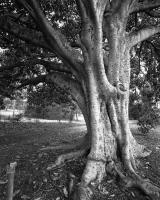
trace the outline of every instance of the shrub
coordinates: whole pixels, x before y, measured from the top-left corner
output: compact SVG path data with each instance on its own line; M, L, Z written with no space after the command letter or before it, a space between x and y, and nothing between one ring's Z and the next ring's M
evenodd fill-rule
M135 120L139 119L140 116L142 111L141 112L142 108L142 104L138 103L137 104L133 104L129 106L129 117L131 120Z
M149 106L150 105L144 105L142 111L142 112L138 120L138 125L140 126L139 129L142 133L147 133L158 124L159 119L160 111L158 108Z

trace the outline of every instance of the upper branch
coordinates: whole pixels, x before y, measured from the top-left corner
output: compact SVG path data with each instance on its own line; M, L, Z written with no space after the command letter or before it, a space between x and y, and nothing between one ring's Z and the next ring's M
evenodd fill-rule
M66 74L58 73L51 73L53 74L48 74L46 78L47 83L48 82L53 82L60 86L58 87L65 88L69 89L70 94L71 94L73 99L77 102L81 109L83 109L83 107L85 104L85 100L84 96L85 98L84 92L82 88L81 83L75 79L74 79L70 76L64 75Z
M159 60L160 56L160 48L156 46L157 45L152 42L148 40L146 42L149 44L152 50L153 51L154 51L156 55L158 60Z
M150 17L159 18L160 18L160 10L148 10L144 12L150 16Z
M65 88L69 89L70 94L71 94L73 99L77 101L77 102L81 108L81 110L85 103L84 93L80 83L75 79L74 79L70 76L57 72L55 72L50 74L44 75L40 75L40 76L28 79L22 81L20 85L19 85L14 89L19 89L25 86L30 85L37 85L37 84L45 82L46 83L56 83L60 87L64 89Z
M39 59L32 57L24 61L19 61L11 65L7 65L3 66L0 67L0 72L2 72L2 73L6 71L11 70L15 68L20 68L24 66L29 66L31 67L37 64L42 65L46 68L46 71L54 71L66 73L71 74L71 71L65 66L61 63L59 63L52 61L48 61L44 59Z
M143 41L157 33L160 32L160 26L149 26L147 27L135 32L132 32L128 35L129 43L131 47L137 44L138 43Z
M46 18L41 9L39 3L35 0L30 0L28 4L28 1L26 0L17 0L23 4L23 5L33 17L35 20L36 18L36 23L37 23L40 29L43 33L48 44L54 52L64 60L68 62L67 63L73 67L75 67L75 63L76 61L80 62L80 60L78 60L81 56L81 54L79 52L72 48L71 47L66 39L66 38L60 31L56 30L52 27L50 23ZM28 9L28 7L30 8L32 9ZM34 12L34 16L33 14Z
M144 0L142 1L134 0L130 8L130 13L139 12L141 11L145 11L149 9L154 9L158 7L160 7L160 1L158 0Z
M77 81L71 78L70 76L66 75L63 74L58 72L54 72L54 73L42 75L40 75L36 77L26 79L21 82L16 88L17 89L19 89L27 85L36 85L40 83L44 83L44 82L46 83L53 82L59 85L63 88L67 88L66 87L70 88L73 84L77 84Z
M46 81L46 75L40 75L40 76L28 79L23 80L19 85L15 87L15 89L19 89L28 85L36 85L40 83L42 83Z
M25 26L18 24L11 18L7 16L5 16L0 18L0 30L7 32L12 35L26 42L36 46L44 48L50 51L51 52L53 52L53 49L47 43L44 39L44 38L43 34L35 30L30 29ZM78 76L79 73L77 72L82 71L83 74L82 63L82 55L79 53L81 52L76 52L76 56L74 52L72 55L73 58L78 58L78 62L76 63L75 61L75 65L73 68L73 65L68 65L67 67L68 62L66 63L65 61L65 68L69 68L67 69L70 70L75 74Z
M18 24L11 19L11 18L5 16L0 18L0 28L1 30L9 33L15 36L16 37L21 39L31 44L47 49L51 51L51 49L49 45L48 46L46 42L43 37L43 36L40 32L33 30L27 28L23 26Z

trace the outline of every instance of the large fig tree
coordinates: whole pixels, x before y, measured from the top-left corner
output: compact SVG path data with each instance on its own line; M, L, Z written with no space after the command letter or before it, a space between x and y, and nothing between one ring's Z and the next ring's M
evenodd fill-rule
M8 14L2 15L0 22L0 27L3 36L8 33L20 39L37 46L50 52L59 59L60 69L53 65L52 70L45 75L45 80L58 83L61 87L67 87L79 106L84 116L88 132L87 137L82 144L82 151L78 151L81 155L86 149L90 149L87 159L87 163L82 176L80 185L74 195L74 199L91 199L93 185L99 184L103 179L107 173L116 174L122 179L127 187L135 187L139 188L148 195L151 195L159 192L159 188L155 186L150 182L141 178L136 171L136 161L138 157L147 155L144 146L138 144L132 135L129 126L128 111L130 79L130 52L133 46L160 32L160 27L157 20L152 26L150 23L141 24L145 16L156 17L160 17L160 0L101 0L49 1L27 0L17 0L16 9L11 9ZM69 36L72 30L67 29L67 23L72 25L70 29L77 28L73 37ZM134 19L137 26L132 26L130 21ZM58 15L61 15L61 20L58 19ZM11 6L15 3L9 1ZM50 59L50 62L55 61L55 59ZM35 24L31 26L34 20ZM59 8L57 3L60 4Z

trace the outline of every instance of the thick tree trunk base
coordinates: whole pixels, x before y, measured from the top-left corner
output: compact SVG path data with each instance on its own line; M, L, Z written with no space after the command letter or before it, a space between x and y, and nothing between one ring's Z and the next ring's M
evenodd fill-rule
M132 189L136 190L141 194L147 197L148 195L149 199L155 200L153 199L158 196L159 198L160 194L160 187L151 182L147 179L144 179L139 176L136 172L131 171L127 173L126 173L124 168L120 162L120 164L116 164L113 162L115 161L111 162L105 166L107 174L111 175L116 179L114 180L118 180L119 184L128 190L129 189L133 190ZM105 174L105 171L103 171L102 162L99 166L98 162L96 165L98 167L88 167L90 168L90 172L88 170L87 175L87 177L83 176L81 182L79 186L74 192L74 194L72 194L72 196L71 200L89 200L93 199L94 193L95 188L98 186L104 177L100 176L99 178L99 175ZM91 178L92 176L92 180L91 182ZM90 178L89 173L91 176ZM89 177L88 179L86 178ZM94 165L95 166L95 162Z
M87 162L79 187L77 187L72 196L71 200L89 200L93 199L94 191L97 186L101 183L103 179L106 175L106 164L104 161L98 160L89 159Z

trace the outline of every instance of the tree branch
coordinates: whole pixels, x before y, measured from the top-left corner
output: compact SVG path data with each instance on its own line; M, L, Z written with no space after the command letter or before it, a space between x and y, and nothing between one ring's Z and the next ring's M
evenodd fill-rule
M15 63L12 65L8 65L0 67L0 72L1 72L9 70L20 67L25 66L32 66L38 64L43 65L46 69L48 71L55 71L60 72L67 73L71 74L71 71L61 63L59 63L52 61L48 61L43 59L39 59L31 57L31 58L28 59L24 61L20 61Z
M41 30L45 36L45 38L48 43L48 44L52 50L53 51L64 60L71 66L74 68L76 68L76 62L80 62L80 60L79 60L80 58L82 62L82 57L80 53L76 50L72 48L71 47L67 41L64 35L59 31L54 29L44 15L39 5L36 0L30 0L28 4L28 1L26 0L18 0L19 2L23 4L23 5L36 20L36 22ZM27 8L30 7L32 8L32 10ZM33 14L34 11L34 16Z
M40 32L33 30L29 29L18 24L11 20L11 18L7 17L1 17L0 20L0 28L1 30L9 33L15 36L16 37L21 39L29 43L37 46L40 47L44 48L50 51L51 51L51 49L49 45L48 46L43 37L43 36Z
M152 50L153 51L154 51L158 60L160 60L160 48L156 47L156 45L152 42L148 40L145 42L148 43L150 46Z
M12 35L26 42L36 46L44 48L50 51L51 52L53 52L53 50L47 43L44 39L43 34L35 30L29 29L25 26L20 25L15 22L10 17L6 16L0 18L0 29L5 32L7 32ZM83 62L82 56L79 51L76 50L76 56L74 51L73 53L72 56L73 59L77 58L77 63L73 63L75 64L74 67L66 64L68 64L69 63L65 62L66 69L68 66L68 70L71 70L72 67L72 72L75 74L77 74L77 70L79 73L79 71L83 73L84 72L82 64Z
M158 0L146 0L142 1L133 1L132 6L130 8L130 14L135 12L139 12L144 11L150 9L150 10L153 9L160 7L160 1Z
M61 86L59 87L66 88L71 88L76 85L80 85L79 86L81 85L77 80L72 78L72 76L68 76L67 74L56 72L57 73L53 72L52 74L48 74L46 78L46 81L49 82L53 82L59 85Z
M78 6L79 13L81 17L82 23L84 21L87 16L86 10L84 5L82 1L83 0L76 0L77 8Z
M57 84L62 88L67 88L71 90L72 90L76 99L78 96L77 90L80 90L81 87L81 93L83 93L82 90L81 85L77 80L72 78L72 76L65 74L57 72L55 72L53 73L44 75L40 75L36 77L28 79L22 81L20 85L15 88L15 89L19 89L27 85L37 85L37 84L42 82L51 83L53 82Z
M135 32L131 32L128 36L129 41L130 45L130 47L134 46L135 45L140 42L141 42L154 35L155 34L159 33L160 31L160 26L150 26L146 27L140 30Z
M14 88L17 89L21 89L21 88L26 86L29 85L37 85L38 84L46 81L46 75L40 75L40 76L28 79L22 81L20 85Z
M32 8L29 3L29 2L26 1L28 0L24 1L26 0L19 0L21 1L17 0L18 1L22 4L31 15L36 21L36 16Z
M160 18L160 10L148 10L144 12L151 17L158 18Z
M27 85L36 85L42 82L51 83L56 83L60 87L64 89L69 89L69 91L72 96L72 97L78 104L83 113L86 113L86 107L85 96L82 88L80 83L75 79L72 78L72 77L62 73L57 72L53 72L55 73L45 75L41 75L37 77L29 79L24 80L21 84L14 89L19 89Z
M140 45L138 56L139 58L138 64L139 66L138 65L139 69L139 73L141 70L141 53L144 42L143 41Z
M64 74L60 73L54 73L52 74L48 74L46 78L47 82L52 82L56 83L60 87L64 88L68 88L70 93L72 97L77 103L85 117L86 111L87 113L86 106L85 95L83 90L81 86L81 83L77 81L77 80L70 77Z

